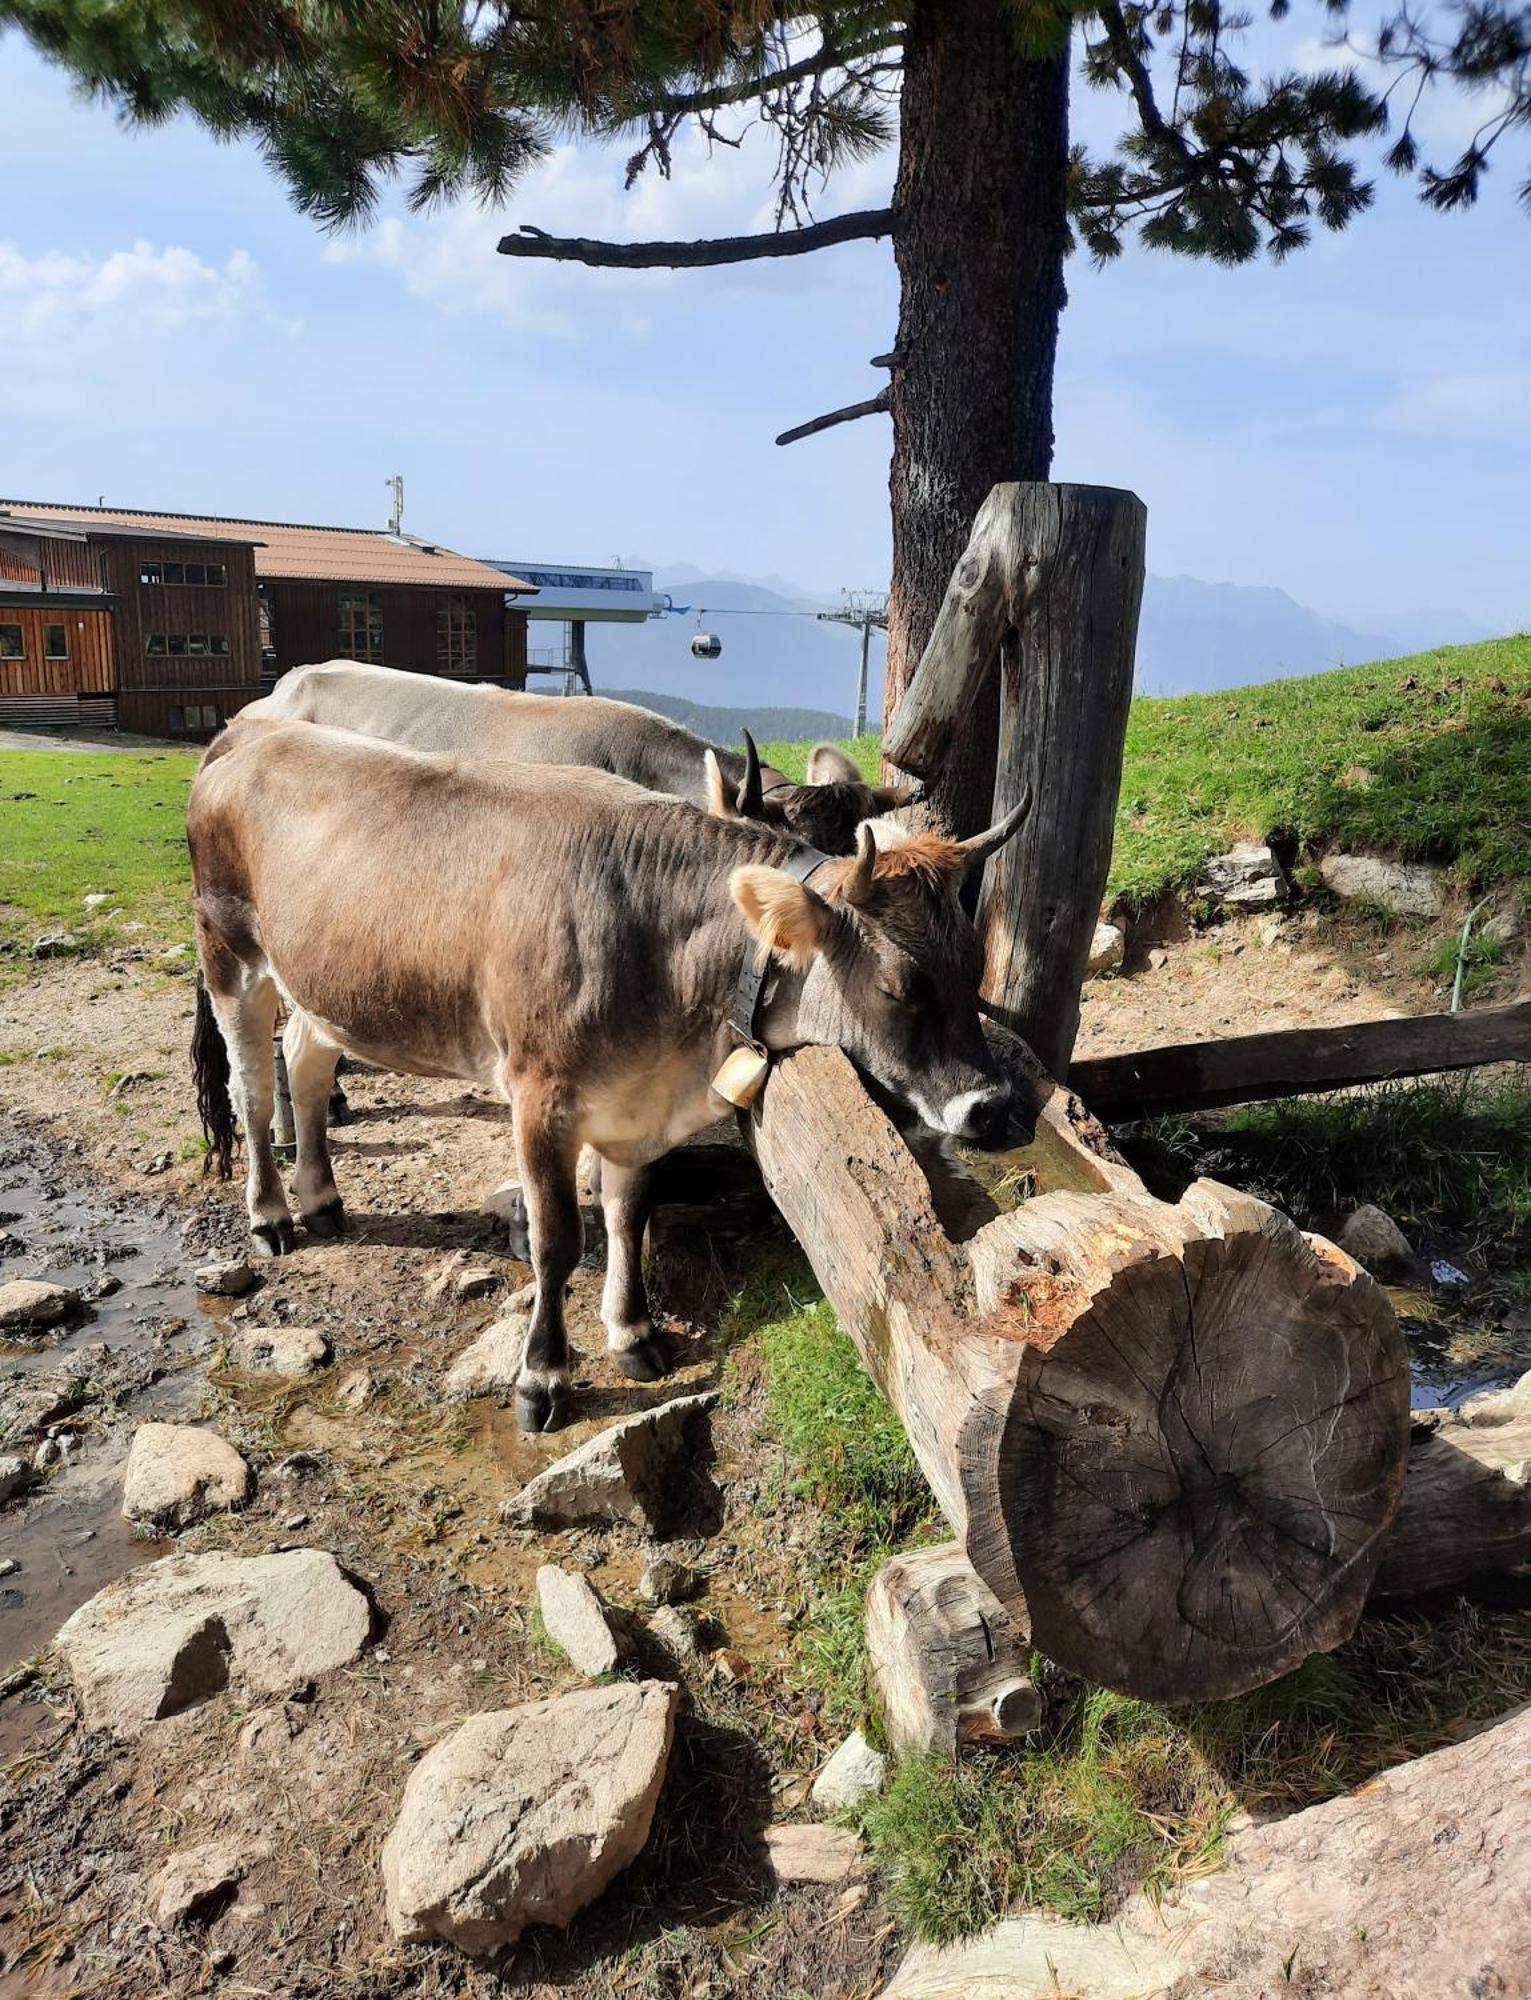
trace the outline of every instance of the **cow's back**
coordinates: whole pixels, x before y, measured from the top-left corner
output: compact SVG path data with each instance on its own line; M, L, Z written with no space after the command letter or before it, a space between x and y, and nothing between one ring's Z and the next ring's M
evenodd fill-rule
M608 773L698 804L705 804L704 744L679 725L635 706L598 697L559 697L452 681L352 661L338 660L298 668L284 677L271 694L243 711L250 718L298 721L343 729L421 751L534 764L576 765Z

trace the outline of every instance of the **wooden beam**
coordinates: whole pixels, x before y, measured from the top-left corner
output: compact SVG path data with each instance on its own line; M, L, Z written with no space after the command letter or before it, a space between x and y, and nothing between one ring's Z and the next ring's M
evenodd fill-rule
M1069 1069L1069 1084L1100 1117L1119 1121L1167 1112L1199 1110L1281 1096L1313 1093L1399 1077L1444 1072L1498 1062L1531 1062L1531 998L1499 1007L1323 1028L1296 1029L1154 1048L1077 1062Z

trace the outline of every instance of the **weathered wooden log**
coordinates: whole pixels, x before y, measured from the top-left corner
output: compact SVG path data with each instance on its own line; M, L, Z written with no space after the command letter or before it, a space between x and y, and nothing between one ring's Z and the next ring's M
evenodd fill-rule
M1136 1898L1109 1926L1080 1925L1041 1915L1011 1919L967 1945L913 1950L885 1991L885 2000L1125 2000L1162 2000L1210 1992L1246 2000L1285 1993L1342 1996L1347 2000L1443 2000L1446 1995L1525 2000L1531 1981L1531 1706L1467 1739L1387 1771L1352 1793L1227 1838L1225 1868L1162 1899Z
M1025 826L987 868L978 909L987 962L984 991L999 1019L1023 1036L1056 1075L1065 1071L1078 1023L1078 1000L1110 859L1144 571L1146 511L1137 496L1112 488L1033 482L995 486L981 508L921 661L883 743L888 763L929 779L940 767L1000 660L1001 713L993 816L1008 812L1030 788L1034 804Z
M977 1574L1055 1661L1113 1688L1153 1699L1205 1699L1257 1686L1350 1634L1364 1602L1401 1496L1408 1437L1407 1357L1386 1297L1347 1256L1255 1200L1201 1180L1174 1206L1152 1199L1078 1101L1040 1075L1025 1046L996 1028L991 1041L1037 1121L1030 1141L986 1161L991 1219L945 1228L921 1165L838 1052L807 1048L776 1064L749 1127L766 1182L875 1380L901 1418L924 1471Z
M1376 1600L1416 1596L1531 1563L1531 1409L1495 1422L1490 1401L1484 1398L1471 1422L1444 1416L1434 1428L1418 1430L1412 1442L1404 1498L1399 1517L1385 1547L1373 1591Z
M1450 1071L1492 1063L1531 1061L1531 998L1498 1007L1328 1027L1287 1030L1194 1043L1169 1045L1080 1061L1070 1067L1068 1082L1101 1117L1118 1120L1205 1109L1282 1096L1314 1093L1392 1078Z
M903 1754L954 1754L963 1743L1005 1741L1027 1734L1040 1723L1043 1701L1029 1674L1030 1634L1025 1626L1018 1627L972 1568L956 1542L900 1553L881 1566L868 1589L865 1612L868 1671L892 1747Z

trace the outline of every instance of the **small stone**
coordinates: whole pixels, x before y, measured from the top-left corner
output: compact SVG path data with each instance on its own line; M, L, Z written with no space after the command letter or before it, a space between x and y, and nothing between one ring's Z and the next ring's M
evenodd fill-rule
M8 1577L20 1572L21 1564L14 1558L7 1557L0 1560L0 1578Z
M284 1518L282 1524L283 1530L290 1533L296 1532L307 1526L310 1518L306 1512L298 1512Z
M727 1685L739 1685L748 1681L750 1672L748 1659L736 1649L724 1647L712 1655L710 1666L714 1678Z
M452 1288L455 1296L460 1300L466 1301L482 1297L493 1291L498 1282L498 1273L485 1267L466 1267L455 1275Z
M1148 964L1152 970L1160 970L1168 963L1168 952L1162 947L1157 946L1150 949L1148 956Z
M242 1328L228 1342L229 1356L234 1366L246 1372L296 1376L312 1374L327 1364L331 1351L327 1337L318 1329L306 1327L267 1326Z
M1413 1269L1414 1257L1408 1241L1395 1221L1376 1205L1366 1204L1355 1209L1341 1227L1336 1239L1338 1246L1375 1277L1388 1278L1406 1276Z
M80 1294L75 1288L37 1280L19 1279L0 1285L0 1327L12 1333L39 1331L65 1320L80 1308Z
M35 1475L31 1463L27 1459L15 1454L0 1455L0 1505L4 1505L23 1494L32 1483Z
M1252 910L1286 903L1290 892L1284 870L1268 843L1242 841L1225 853L1207 859L1193 891L1198 896L1235 909Z
M122 1511L125 1518L172 1528L183 1528L211 1513L244 1505L254 1487L250 1469L238 1451L213 1431L194 1426L145 1422L134 1433L125 1472Z
M31 948L34 959L42 960L71 955L79 949L79 941L74 935L66 932L46 933L35 939Z
M376 1390L375 1379L369 1370L362 1368L351 1371L340 1382L335 1392L335 1402L346 1409L359 1410L365 1407L372 1398Z
M141 1165L141 1171L147 1176L157 1176L169 1171L173 1165L173 1155L168 1151L163 1151Z
M246 1860L229 1847L201 1847L174 1855L156 1877L153 1891L156 1919L165 1930L215 1915L244 1876Z
M694 1612L678 1606L669 1605L658 1610L647 1621L647 1630L670 1657L680 1663L695 1660L701 1653L701 1636L699 1620Z
M307 1716L298 1704L288 1702L274 1705L256 1711L241 1728L238 1741L240 1755L248 1761L266 1761L283 1750L306 1726Z
M637 1592L646 1602L656 1605L674 1605L695 1597L701 1586L701 1579L696 1572L685 1564L669 1557L659 1556L649 1560L641 1571Z
M82 1290L82 1298L91 1303L113 1296L122 1289L121 1280L111 1273L105 1273Z
M613 1425L543 1471L501 1507L503 1518L523 1526L563 1526L589 1520L626 1520L653 1537L664 1537L685 1494L686 1474L704 1454L710 1435L710 1411L717 1399L713 1393L676 1398Z
M40 1473L49 1469L63 1457L63 1448L59 1438L50 1436L42 1441L33 1452L32 1463L34 1470Z
M787 1885L803 1883L833 1885L847 1881L861 1866L861 1844L856 1834L850 1829L828 1825L787 1824L767 1827L765 1834L767 1854L778 1883Z
M395 1936L403 1943L443 1940L481 1958L506 1950L533 1922L564 1926L638 1856L646 1842L669 1758L678 1693L672 1684L621 1682L473 1717L431 1748L412 1771L381 1857L389 1920Z
M195 1271L195 1283L199 1292L214 1296L242 1297L252 1289L256 1281L256 1273L250 1264L242 1260L228 1260L206 1264Z
M1097 977L1122 964L1125 951L1124 932L1115 925L1105 922L1098 922L1094 930L1085 976L1092 978Z
M594 1679L616 1671L622 1656L600 1595L588 1579L550 1564L539 1567L536 1576L537 1604L547 1636L581 1672Z
M520 1315L506 1315L494 1321L450 1366L444 1384L445 1393L450 1400L463 1400L486 1394L509 1394L514 1390L524 1355L530 1320Z
M82 896L82 906L88 910L94 910L106 904L112 900L108 892L89 892Z
M812 1787L813 1801L823 1811L836 1812L852 1808L882 1791L886 1778L886 1759L870 1746L859 1730L845 1740L817 1775Z

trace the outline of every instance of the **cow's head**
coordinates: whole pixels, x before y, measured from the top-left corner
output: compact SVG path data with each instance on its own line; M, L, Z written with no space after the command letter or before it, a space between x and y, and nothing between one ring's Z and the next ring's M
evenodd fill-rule
M766 987L759 1028L768 1048L782 1049L807 1043L839 1045L874 1082L909 1106L931 1127L971 1141L992 1142L1004 1133L1011 1097L981 1031L977 1003L982 966L979 942L956 894L964 872L1003 845L1018 830L1030 805L1029 795L996 827L962 842L915 833L887 819L861 825L855 855L821 867L810 885L781 869L758 865L735 868L729 883L735 904L780 975Z
M712 751L707 752L708 809L719 816L753 819L772 826L831 855L850 855L855 851L858 826L872 819L918 801L924 794L918 785L868 785L851 756L832 744L818 744L808 756L806 782L800 785L763 770L753 736L743 731L745 772L738 784L730 788Z

